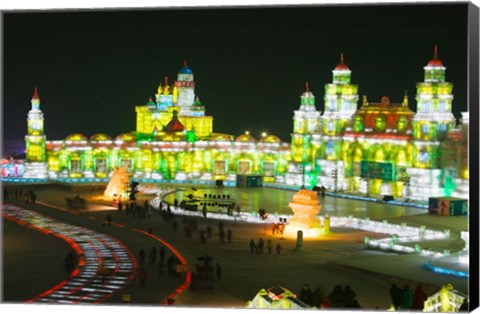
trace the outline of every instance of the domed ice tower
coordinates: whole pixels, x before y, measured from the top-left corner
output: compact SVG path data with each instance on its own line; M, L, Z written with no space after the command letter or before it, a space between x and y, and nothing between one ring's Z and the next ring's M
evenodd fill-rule
M455 119L452 113L453 89L453 83L445 82L445 76L446 68L438 57L438 49L435 45L434 56L424 68L424 81L416 84L417 90L416 98L417 104L417 112L413 120L413 153L412 168L408 169L408 173L410 177L410 185L406 192L410 198L423 198L430 196L440 196L445 194L441 185L445 173L440 164L440 144L447 139L448 135L455 127Z
M300 106L299 110L294 111L294 126L291 143L291 161L288 166L288 171L285 179L287 184L304 185L311 185L311 179L315 178L311 176L313 160L312 149L312 135L317 131L320 112L316 110L315 103L315 97L309 88L308 82L307 82L305 91L300 97Z
M37 87L35 87L34 93L31 102L32 107L28 114L27 120L28 132L25 138L26 150L25 171L22 177L29 178L47 178L46 136L44 134L44 118L42 110L40 108L40 99Z
M325 108L319 122L319 132L313 136L312 144L315 149L316 166L318 173L318 177L317 185L326 187L331 190L336 190L344 185L344 179L343 154L342 146L343 142L343 133L345 130L348 122L356 111L358 106L358 85L351 83L351 71L345 62L343 53L342 53L338 64L332 71L332 83L325 84L324 102Z
M155 130L162 130L170 121L174 111L178 111L178 120L184 125L186 130L190 131L194 130L196 137L201 138L206 138L211 136L213 128L213 116L205 116L205 108L200 101L198 97L195 97L195 84L193 71L189 68L185 60L184 66L177 74L177 80L171 85L168 84L168 79L166 76L164 85L160 84L155 95L155 102L152 98L144 105L136 106L137 121L136 126L136 133L148 137Z
M194 104L195 100L195 85L194 76L192 70L188 66L186 60L184 62L184 66L178 73L177 80L174 85L178 88L178 101L176 105L180 107L180 115L191 115L192 113L191 109Z

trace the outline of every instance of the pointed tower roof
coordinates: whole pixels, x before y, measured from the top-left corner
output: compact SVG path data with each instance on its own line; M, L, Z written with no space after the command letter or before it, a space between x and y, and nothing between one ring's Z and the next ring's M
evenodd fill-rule
M150 96L149 100L146 105L151 106L156 106L155 102L153 102L153 100Z
M406 89L405 92L402 104L404 106L408 106L409 101L408 98L408 93Z
M165 84L163 88L162 94L165 96L167 96L171 94L170 90L170 86L168 84L168 76L164 76Z
M194 104L196 106L201 106L202 104L199 98L199 96L197 96L195 101Z
M158 134L158 129L156 125L155 126L152 132L152 135L155 136Z
M165 127L165 131L170 132L180 132L185 130L185 128L182 123L178 120L178 113L175 109L173 112L173 116L171 120Z
M186 59L184 61L184 66L179 72L179 74L193 74L192 70L188 67Z
M444 66L440 59L438 59L438 47L436 44L434 50L434 55L432 59L428 62L427 66L430 67L444 67Z
M309 90L309 85L307 81L306 83L306 89L304 93L303 92L302 97L314 97L313 93Z
M341 53L340 61L338 65L335 68L335 70L339 71L344 70L349 70L348 66L344 63L344 60L343 53Z
M31 100L32 110L40 110L40 98L39 96L37 87L35 87L34 92L34 93Z
M38 89L39 88L35 87L34 92L32 99L33 100L39 100L40 98L39 99Z

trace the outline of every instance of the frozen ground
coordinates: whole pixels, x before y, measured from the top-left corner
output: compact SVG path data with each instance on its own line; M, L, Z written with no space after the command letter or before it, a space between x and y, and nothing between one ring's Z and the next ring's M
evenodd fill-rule
M344 228L332 228L333 234L317 240L305 240L302 248L296 248L295 239L287 238L271 234L270 226L266 224L225 221L225 228L233 231L233 241L229 243L219 242L217 220L198 218L198 230L205 230L208 225L214 230L213 238L201 244L197 231L191 239L187 239L183 233L184 219L178 216L178 230L176 234L171 224L164 223L157 212L151 219L134 218L119 213L106 202L100 202L102 206L96 205L93 210L81 212L81 217L89 216L101 221L106 215L107 211L113 214L114 221L128 226L146 229L152 227L155 234L166 240L179 250L193 268L197 257L207 254L222 265L223 273L221 281L215 283L214 291L184 292L176 299L176 305L203 307L242 307L262 288L281 285L297 293L306 282L314 289L321 284L327 293L331 291L334 285L350 285L355 291L361 307L387 309L391 303L388 290L392 282L405 283L422 283L430 289L432 295L435 289L448 282L452 283L457 290L468 292L467 280L433 273L420 267L426 259L415 255L394 254L364 249L364 237L378 238L384 235ZM326 197L322 202L322 214L329 212L333 217L337 213L380 220L386 219L390 222L405 222L409 225L425 225L429 228L440 230L450 227L453 239L431 245L446 247L453 252L463 247L463 241L459 240L459 231L466 230L468 223L467 217L441 217L424 214L417 208L391 208L390 205L370 203ZM269 213L275 212L268 208L278 208L278 213L287 214L285 207L279 204L291 201L292 192L278 190L263 189L246 194L248 200L254 200L253 205L246 205L241 207L250 208L249 212L257 212L253 206L266 208ZM248 250L248 242L259 237L281 244L283 249L281 254L250 254ZM37 193L39 200L62 207L65 203L64 198L73 194L65 190L39 189ZM140 240L127 244L134 253L138 251ZM122 231L115 229L104 231L114 234ZM94 194L83 195L92 202ZM145 294L154 295L154 291L145 290ZM141 201L152 196L140 195ZM186 217L185 221L191 221L194 217ZM240 195L234 195L239 199L245 198ZM370 208L371 204L382 206ZM328 210L328 206L339 207ZM233 194L235 190L225 190ZM239 189L239 193L248 193Z

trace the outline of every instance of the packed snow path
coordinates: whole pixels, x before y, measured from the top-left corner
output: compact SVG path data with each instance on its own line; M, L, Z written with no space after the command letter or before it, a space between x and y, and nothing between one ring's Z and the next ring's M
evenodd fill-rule
M75 250L78 263L71 274L71 278L46 291L27 302L69 304L82 304L101 303L132 281L136 268L136 263L135 259L123 244L110 236L85 228L66 223L46 216L39 213L9 204L4 204L2 211L2 216L19 224L46 234L55 236L67 242Z

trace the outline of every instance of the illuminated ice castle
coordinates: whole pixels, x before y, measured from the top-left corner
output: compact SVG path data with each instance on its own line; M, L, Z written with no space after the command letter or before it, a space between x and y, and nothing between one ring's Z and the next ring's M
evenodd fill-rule
M362 106L358 108L358 85L351 83L351 72L341 55L340 63L334 68L332 83L326 83L324 97L325 109L322 115L315 107L315 97L307 85L306 90L300 97L300 108L294 112L294 123L291 143L285 143L273 135L266 135L257 140L247 133L237 136L213 132L213 117L206 115L205 108L195 94L194 74L186 63L178 73L176 81L169 86L167 77L147 104L136 106L136 130L113 137L105 134L95 134L89 137L76 133L57 141L47 141L43 131L43 114L40 108L40 98L36 88L32 101L32 109L28 115L28 131L26 142L25 178L109 178L116 167L124 166L131 177L140 180L224 180L234 182L239 174L262 176L264 181L287 185L324 186L330 190L371 195L389 195L421 199L446 195L468 197L468 162L467 155L468 113L462 113L462 126L456 127L452 112L453 84L445 81L446 69L439 59L436 47L434 57L424 68L425 74L424 82L417 83L417 113L410 110L407 94L400 103L392 103L388 97L382 97L378 103L370 102L363 96Z

